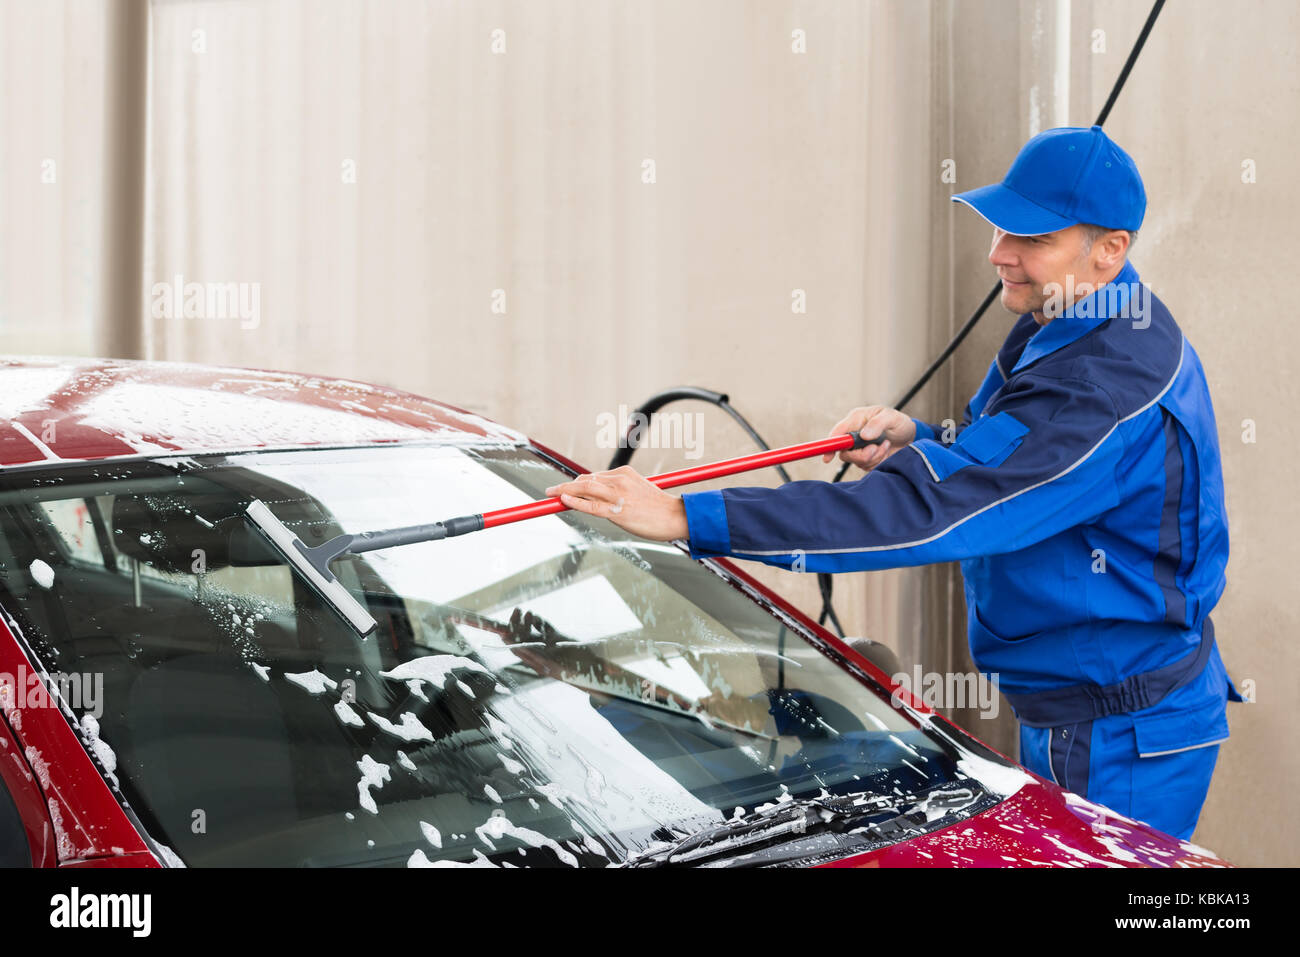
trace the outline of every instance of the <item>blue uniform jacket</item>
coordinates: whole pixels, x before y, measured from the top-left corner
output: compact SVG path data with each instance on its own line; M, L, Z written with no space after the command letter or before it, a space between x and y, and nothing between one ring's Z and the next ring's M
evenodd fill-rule
M1164 304L1142 285L1129 262L1114 279L1040 328L1030 313L1019 316L957 427L947 430L917 421L917 439L857 482L795 481L776 488L739 488L683 494L692 557L727 555L810 572L849 572L959 560L964 575L971 655L981 671L993 673L1025 725L1064 724L1048 709L1045 720L1030 722L1017 704L1051 689L1120 689L1126 697L1152 673L1167 672L1195 659L1195 679L1161 690L1154 705L1140 695L1110 711L1132 713L1138 749L1144 755L1183 750L1228 738L1224 699L1241 700L1223 668L1207 618L1225 588L1228 539L1216 423L1201 363Z

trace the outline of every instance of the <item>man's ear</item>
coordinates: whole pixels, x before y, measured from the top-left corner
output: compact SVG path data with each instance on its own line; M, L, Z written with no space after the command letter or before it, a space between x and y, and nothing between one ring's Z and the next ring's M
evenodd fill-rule
M1122 264L1126 257L1130 240L1128 232L1124 230L1112 230L1099 239L1093 246L1092 253L1093 264L1098 271L1106 272Z

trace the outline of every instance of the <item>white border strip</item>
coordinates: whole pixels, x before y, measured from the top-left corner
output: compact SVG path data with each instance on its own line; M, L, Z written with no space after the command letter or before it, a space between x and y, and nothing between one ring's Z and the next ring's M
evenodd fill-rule
M1150 757L1167 755L1179 753L1186 751L1218 744L1228 740L1228 736L1223 738L1204 743L1171 750L1155 752L1139 752L1139 757Z
M62 457L53 452L48 446L35 436L32 432L19 422L11 419L7 421L12 427L26 438L42 453L47 460L58 461L63 461Z
M939 477L926 456L917 446L914 442L909 444L908 448L910 448L918 454L922 459L930 473L936 482L942 481Z

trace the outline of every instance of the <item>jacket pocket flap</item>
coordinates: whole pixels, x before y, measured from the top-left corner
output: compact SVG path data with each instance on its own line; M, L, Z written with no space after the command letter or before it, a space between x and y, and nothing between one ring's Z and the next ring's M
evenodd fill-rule
M1029 429L1010 413L1005 411L989 416L983 416L962 430L955 443L981 464L999 465L1018 445Z
M1138 752L1141 757L1150 757L1218 743L1229 737L1225 703L1222 699L1211 699L1207 703L1187 710L1169 714L1144 716L1136 713L1132 715Z

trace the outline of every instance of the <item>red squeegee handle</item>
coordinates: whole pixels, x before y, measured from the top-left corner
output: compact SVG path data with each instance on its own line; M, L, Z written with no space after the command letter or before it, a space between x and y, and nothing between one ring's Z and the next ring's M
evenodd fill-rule
M864 440L856 433L845 433L820 440L757 453L706 465L683 469L647 477L648 481L662 489L705 481L738 473L829 453L859 449L882 442L884 435L871 440ZM487 528L568 510L557 495L540 501L483 513L481 528Z

